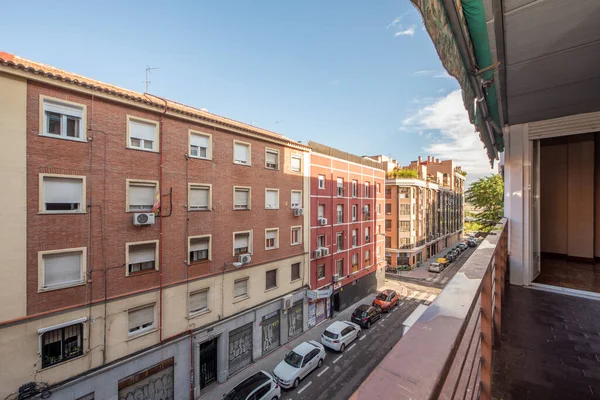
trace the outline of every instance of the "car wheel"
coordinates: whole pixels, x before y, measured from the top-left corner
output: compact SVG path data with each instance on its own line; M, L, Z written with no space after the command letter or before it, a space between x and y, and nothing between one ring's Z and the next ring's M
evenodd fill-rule
M344 352L345 348L345 344L342 344L341 348L340 346L340 352Z
M277 400L280 399L276 396L275 396L270 400Z
M358 340L361 336L361 332L360 329L357 333L356 339L357 338Z
M321 367L323 363L323 359L321 358L318 363L317 366L317 368L320 368Z
M371 326L371 322L369 320L366 325L366 326L368 330Z
M297 378L296 379L294 382L293 387L294 389L298 387L300 380L301 379Z

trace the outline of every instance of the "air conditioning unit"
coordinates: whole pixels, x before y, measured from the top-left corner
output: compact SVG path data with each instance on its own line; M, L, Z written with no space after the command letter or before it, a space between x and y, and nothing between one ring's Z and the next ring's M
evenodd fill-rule
M153 225L155 221L155 215L152 213L136 213L135 212L133 221L134 225L139 226L149 225Z
M314 253L314 258L318 258L322 257L322 252L320 248L318 249L316 249Z
M239 262L243 264L247 264L251 262L251 255L249 254L240 254L238 260L239 258Z
M339 274L334 274L333 276L333 280L334 282L338 282L340 279Z
M363 206L363 212L368 213L369 211L369 207L367 206Z
M281 298L282 302L281 308L284 310L287 310L291 308L293 305L293 296L291 295L287 295Z
M323 247L324 248L320 248L322 256L326 256L329 255L329 248Z
M319 225L327 225L328 222L326 218L319 218Z
M293 212L294 212L294 216L300 216L304 215L304 209L302 208L295 208Z

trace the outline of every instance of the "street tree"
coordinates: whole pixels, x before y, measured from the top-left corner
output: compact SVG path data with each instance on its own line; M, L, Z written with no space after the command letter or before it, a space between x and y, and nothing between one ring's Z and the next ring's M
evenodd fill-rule
M481 178L471 184L465 195L466 202L473 205L477 211L473 216L481 231L488 232L497 224L504 214L504 190L503 179L501 175L497 174Z

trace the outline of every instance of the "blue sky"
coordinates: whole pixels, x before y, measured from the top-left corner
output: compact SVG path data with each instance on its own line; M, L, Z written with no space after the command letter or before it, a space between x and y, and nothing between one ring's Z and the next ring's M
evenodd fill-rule
M386 154L405 162L430 154L442 158L456 157L474 177L490 171L480 142L468 123L455 80L446 76L429 37L423 29L421 16L408 0L357 1L353 0L303 1L149 1L111 1L6 2L3 7L5 18L0 26L0 50L143 93L146 66L160 67L151 74L150 92L183 103L275 131L299 141L314 140L356 154Z

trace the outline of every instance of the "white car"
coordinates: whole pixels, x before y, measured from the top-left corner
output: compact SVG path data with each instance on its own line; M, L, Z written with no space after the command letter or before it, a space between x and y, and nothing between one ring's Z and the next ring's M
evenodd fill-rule
M346 347L353 341L361 337L361 327L357 324L346 321L336 321L329 326L324 332L321 337L321 343L325 346L337 351L343 352Z
M260 371L244 380L233 388L230 392L223 396L223 400L276 400L280 398L281 394L281 390L279 386L271 375L264 371Z
M321 367L324 361L325 355L325 349L321 344L313 340L300 344L287 354L284 360L280 362L274 370L273 374L277 382L285 389L296 388L299 384L300 380L307 376L311 372L315 369Z

